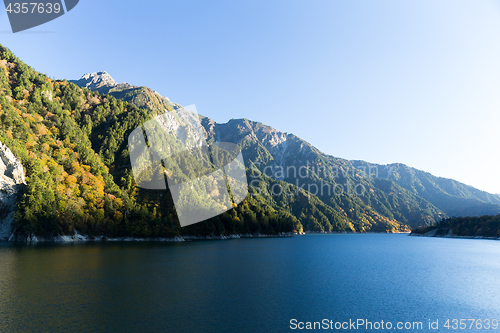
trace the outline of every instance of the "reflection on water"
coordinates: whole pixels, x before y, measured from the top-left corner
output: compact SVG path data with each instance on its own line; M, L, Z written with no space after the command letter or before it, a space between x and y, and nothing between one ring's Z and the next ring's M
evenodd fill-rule
M6 325L9 325L13 318L8 318L6 315L9 309L8 308L12 303L15 296L15 291L13 287L14 284L16 260L16 256L12 254L13 250L8 248L1 252L3 253L0 256L0 317L1 321L6 321Z
M464 318L499 318L500 241L418 238L401 235L309 235L285 239L249 239L176 243L125 243L18 246L0 243L0 332L65 331L120 332L162 331L175 332L272 332L289 331L289 321L293 318L304 321L328 319L337 320L364 318L371 320L417 320L427 323L429 319Z

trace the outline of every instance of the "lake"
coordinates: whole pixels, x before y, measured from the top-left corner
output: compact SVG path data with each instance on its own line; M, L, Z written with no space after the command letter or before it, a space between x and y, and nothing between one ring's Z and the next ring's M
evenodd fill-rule
M306 331L307 323L322 323L313 331L372 332L383 331L381 322L395 330L398 322L405 332L459 331L460 319L481 319L466 322L467 332L484 331L487 323L493 328L494 320L500 320L500 241L412 237L403 234L317 234L285 238L240 239L175 243L143 242L98 243L30 246L0 243L0 332L283 332ZM359 319L364 321L361 327L348 326ZM438 330L429 329L429 322L437 326ZM444 327L448 318L450 329Z

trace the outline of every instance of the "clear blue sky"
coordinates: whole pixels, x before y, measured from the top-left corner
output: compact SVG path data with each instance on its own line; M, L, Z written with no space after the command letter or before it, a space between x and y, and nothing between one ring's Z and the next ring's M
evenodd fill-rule
M493 193L500 193L500 1L441 0L437 1L337 0L196 1L182 0L170 1L80 0L79 5L63 17L23 33L11 34L5 11L0 14L0 42L37 70L55 78L78 79L83 73L107 70L117 81L148 86L182 105L196 104L198 112L221 122L234 118L249 118L298 135L328 154L349 159L361 159L382 164L401 162L443 177L451 178Z

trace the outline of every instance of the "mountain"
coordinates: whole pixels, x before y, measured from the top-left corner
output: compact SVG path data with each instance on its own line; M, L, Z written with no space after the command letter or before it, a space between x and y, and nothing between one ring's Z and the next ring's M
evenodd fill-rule
M79 80L70 80L69 82L74 83L78 86L84 88L103 94L107 94L116 98L135 105L141 108L146 109L152 114L156 115L161 113L165 110L171 111L180 106L172 102L166 97L161 96L160 94L146 87L140 87L131 85L127 83L122 83L118 84L105 70L101 72L97 72L84 74Z
M10 239L21 240L32 239L33 235L51 239L59 235L73 235L76 231L92 236L125 237L171 237L183 234L198 235L211 235L253 233L273 234L303 229L300 222L288 211L264 200L263 196L248 196L242 204L216 217L186 228L181 228L169 193L137 188L131 173L127 144L128 135L138 126L152 118L148 104L144 103L142 109L132 104L82 88L65 80L52 80L45 75L38 73L18 59L6 48L0 45L0 141L6 147L1 153L2 160L12 154L12 161L18 161L24 172L25 180L21 179L22 191L7 191L0 197L2 212L0 223L3 239L10 232ZM137 100L144 101L143 93L151 90L128 87L121 91L142 92ZM14 223L10 228L10 203L13 199L15 204ZM11 181L4 178L0 181L3 188ZM154 97L162 103L168 103L163 97ZM3 172L11 173L9 167Z
M381 165L360 161L349 161L324 154L305 141L291 134L283 133L263 124L244 119L233 119L225 124L218 124L206 117L202 121L209 140L216 141L235 142L243 148L245 160L251 162L246 166L262 171L266 170L269 178L301 186L310 184L314 190L313 183L320 187L327 183L332 187L350 181L354 184L361 184L367 192L368 200L356 206L365 206L373 201L372 194L376 203L375 210L388 217L413 226L427 224L446 216L459 216L500 213L500 197L474 188L450 179L440 178L402 164ZM427 211L427 218L408 214L408 209L399 212L398 205L391 205L380 200L376 193L386 193L392 186L401 197L412 200L406 200L407 204L411 202L419 208L413 211ZM336 205L329 201L331 195L318 193L316 196L323 202L338 211L343 211L342 206ZM285 171L290 170L297 172L300 168L310 171L310 177L298 177ZM316 165L308 165L309 161Z
M392 231L409 230L405 225L397 221L387 208L388 216L381 214L375 209L366 206L363 202L354 203L355 199L347 195L339 196L338 200L340 205L322 200L317 196L289 183L262 174L258 175L250 174L253 171L249 167L249 177L254 177L254 184L259 184L257 197L267 205L279 209L284 209L298 218L304 226L305 230L326 231ZM126 155L125 137L114 135L113 128L108 128L108 132L98 135L90 134L94 149L99 152L110 163L123 166L129 164L128 160L121 158ZM416 221L416 225L427 224L426 215L423 220L419 214L423 212L419 209L411 208L408 212L407 217ZM112 172L117 180L127 175L128 168L113 167ZM283 193L276 195L270 192L270 188L288 188L294 192L290 196ZM243 148L243 153L247 162L251 162L248 149L252 149L255 147L245 147L240 143L227 139L226 142L236 142ZM141 108L151 114L159 113L159 109L152 109L142 104ZM203 117L201 122L205 126L215 125L209 118ZM211 138L206 128L206 136L212 144L215 140ZM114 144L110 148L109 143L109 137L113 137ZM342 209L343 205L348 205L348 214ZM435 209L429 213L439 216L439 212ZM93 133L100 133L107 128L98 129ZM144 91L151 91L149 88L139 87ZM176 113L165 108L164 112ZM271 154L263 148L263 154ZM140 99L144 97L139 94L135 98ZM123 154L117 153L123 148ZM173 105L174 110L179 105ZM104 119L102 123L108 123ZM329 186L333 186L332 181ZM434 221L433 216L430 221Z
M84 87L91 90L96 91L100 93L106 93L110 90L119 84L105 71L102 72L96 72L89 74L90 73L84 74L79 80L73 81L69 81L76 84L81 87ZM125 88L131 88L133 87L127 84L121 84Z
M36 72L13 55L11 51L0 46L0 139L20 161L26 174L26 185L17 204L13 234L19 240L32 234L50 237L78 232L90 235L150 237L168 237L178 235L213 235L241 233L274 233L306 230L315 231L390 232L409 231L409 227L430 225L447 216L443 211L417 193L392 180L371 176L350 161L325 154L293 134L280 132L273 128L247 119L233 119L224 124L218 124L209 118L200 116L204 137L216 152L217 142L234 142L242 149L251 192L244 201L224 214L181 229L170 191L145 190L137 186L131 170L128 142L129 134L157 115L168 114L176 122L174 128L185 128L189 125L178 114L180 106L146 87L139 87L124 83L119 84L106 72L87 74L77 81L55 80ZM178 170L179 156L173 156L171 160L164 161L163 172L188 180L197 174L196 163L188 163L183 170ZM174 149L178 146L178 132L164 126L165 141ZM200 205L206 204L203 196L194 196ZM214 169L217 161L205 160Z
M202 122L209 144L220 141L237 143L242 149L251 183L267 201L290 212L300 220L306 230L325 231L337 230L368 231L392 231L407 230L405 225L417 226L430 224L446 216L431 204L394 184L387 184L383 181L366 178L353 168L349 161L332 157L324 154L308 143L292 134L282 133L268 126L244 119L232 120L225 124L218 124L206 117L202 117ZM276 193L275 188L293 189L294 194ZM303 196L307 193L307 205L301 204L297 197ZM285 175L277 175L278 168L290 171ZM148 112L159 113L159 109L147 108ZM324 167L323 174L316 172L320 166ZM139 93L135 99L146 98ZM359 191L358 195L352 191L356 189ZM290 174L293 168L296 175ZM334 188L339 193L333 194ZM304 175L299 175L299 169ZM147 92L145 87L140 88Z
M500 196L479 190L473 187L454 180L435 176L427 172L416 169L399 163L382 166L362 161L352 161L353 166L357 168L371 169L380 171L378 177L391 180L402 187L432 203L449 216L467 216L496 215L500 213Z

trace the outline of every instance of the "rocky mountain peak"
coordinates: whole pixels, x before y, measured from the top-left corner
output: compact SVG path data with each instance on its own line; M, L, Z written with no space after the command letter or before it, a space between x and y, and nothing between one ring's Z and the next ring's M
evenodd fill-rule
M84 87L91 90L100 90L104 88L108 89L118 85L118 84L106 71L97 72L84 74L79 80L71 81L81 87Z

